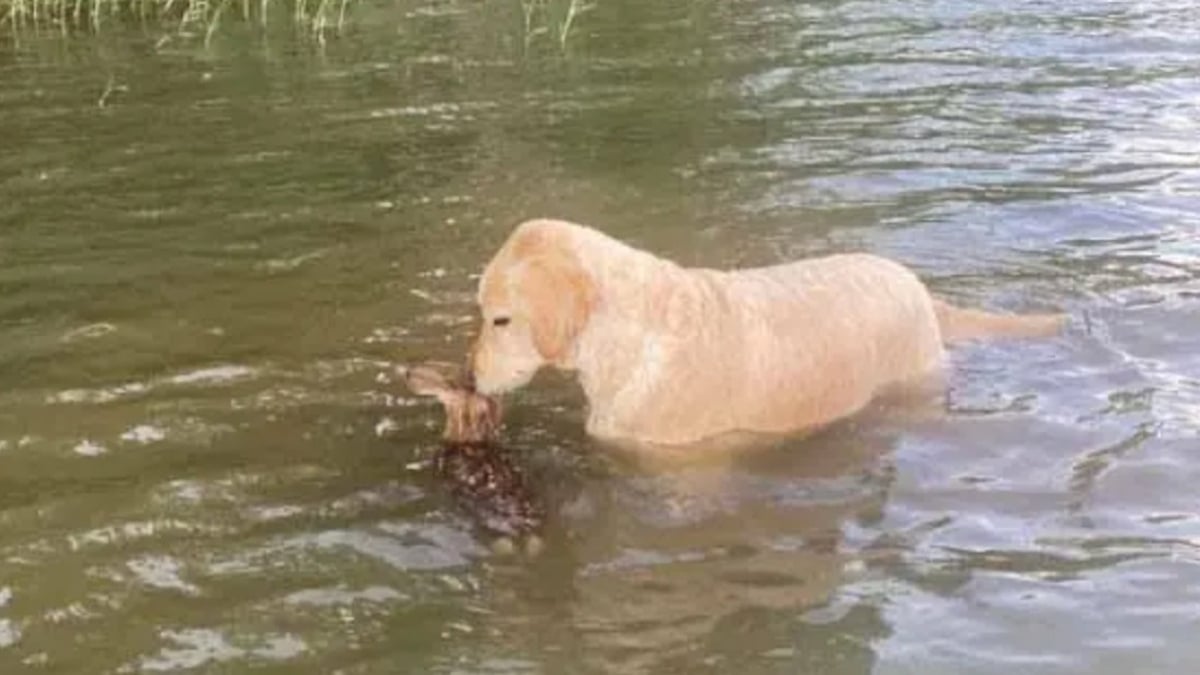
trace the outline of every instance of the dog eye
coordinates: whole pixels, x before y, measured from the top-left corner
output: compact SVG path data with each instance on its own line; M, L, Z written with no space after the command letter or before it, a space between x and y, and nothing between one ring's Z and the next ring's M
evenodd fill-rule
M512 319L509 317L496 317L492 322L494 326L501 327L508 325Z

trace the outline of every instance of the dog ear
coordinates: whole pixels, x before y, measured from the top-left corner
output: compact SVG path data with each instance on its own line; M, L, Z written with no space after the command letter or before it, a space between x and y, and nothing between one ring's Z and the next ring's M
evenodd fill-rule
M520 294L527 306L528 316L536 349L547 362L561 364L572 344L585 326L595 303L596 293L595 285L576 260L561 253L544 253L527 259L518 281Z

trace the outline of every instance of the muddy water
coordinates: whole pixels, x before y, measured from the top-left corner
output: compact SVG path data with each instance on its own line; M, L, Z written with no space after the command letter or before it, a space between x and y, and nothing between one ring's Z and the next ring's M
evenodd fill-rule
M322 47L292 35L223 28L209 45L111 26L98 37L0 36L0 663L6 672L332 672L1185 673L1200 667L1200 512L1200 59L1200 13L1190 2L647 2L601 0L560 39L551 15L524 20L519 2L447 2L360 6L347 33ZM548 376L509 401L507 443L533 467L557 505L542 558L529 564L495 559L428 474L441 420L434 404L409 397L391 373L400 361L459 357L471 331L473 275L515 221L535 214L575 218L690 264L745 266L834 251L871 250L915 266L938 293L963 303L1010 309L1065 308L1077 318L1066 337L1037 343L968 346L954 351L948 391L937 405L876 410L824 434L715 464L648 469L583 437L581 399L568 379Z

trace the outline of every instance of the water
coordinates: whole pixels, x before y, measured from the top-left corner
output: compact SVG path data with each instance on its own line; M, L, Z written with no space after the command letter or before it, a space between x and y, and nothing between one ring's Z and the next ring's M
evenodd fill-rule
M1200 524L1195 487L1200 478L1200 10L1184 0L1060 2L658 2L603 0L577 19L562 46L555 31L526 33L519 3L446 0L363 5L345 34L321 46L286 31L218 30L209 48L150 29L110 26L97 37L0 37L0 660L3 672L622 673L1185 673L1200 668ZM407 395L391 372L400 361L459 358L471 334L474 275L516 221L537 214L574 218L691 265L746 266L853 248L895 256L918 269L937 293L964 304L1019 310L1064 308L1076 318L1067 336L1042 342L972 345L955 350L945 401L931 409L878 409L815 437L743 455L726 465L644 466L585 439L581 396L567 378L548 376L509 401L507 443L535 469L557 506L543 557L529 563L495 558L421 465L435 449L439 410Z

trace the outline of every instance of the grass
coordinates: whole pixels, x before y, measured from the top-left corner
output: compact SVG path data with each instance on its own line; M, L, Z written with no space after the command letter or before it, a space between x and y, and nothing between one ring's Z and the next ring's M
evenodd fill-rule
M565 49L570 34L577 17L595 8L595 3L584 0L563 0L556 2L549 0L521 0L524 19L524 34L527 47L537 37L556 31L560 48Z
M324 45L327 34L341 34L351 5L363 0L0 0L0 31L9 30L18 40L26 33L60 32L64 36L85 32L100 33L103 29L132 25L149 26L156 30L171 31L190 38L202 36L207 47L223 23L234 21L275 25L288 20ZM565 52L571 33L576 30L581 16L595 9L599 0L505 0L521 7L525 48L539 41L549 41Z
M348 5L355 0L0 0L0 27L6 27L15 32L53 30L65 33L83 30L99 31L104 25L135 21L144 23L155 22L165 26L177 26L180 32L202 32L208 43L223 21L233 18L265 24L281 12L291 16L295 23L310 31L321 42L330 30L340 31L344 23Z

